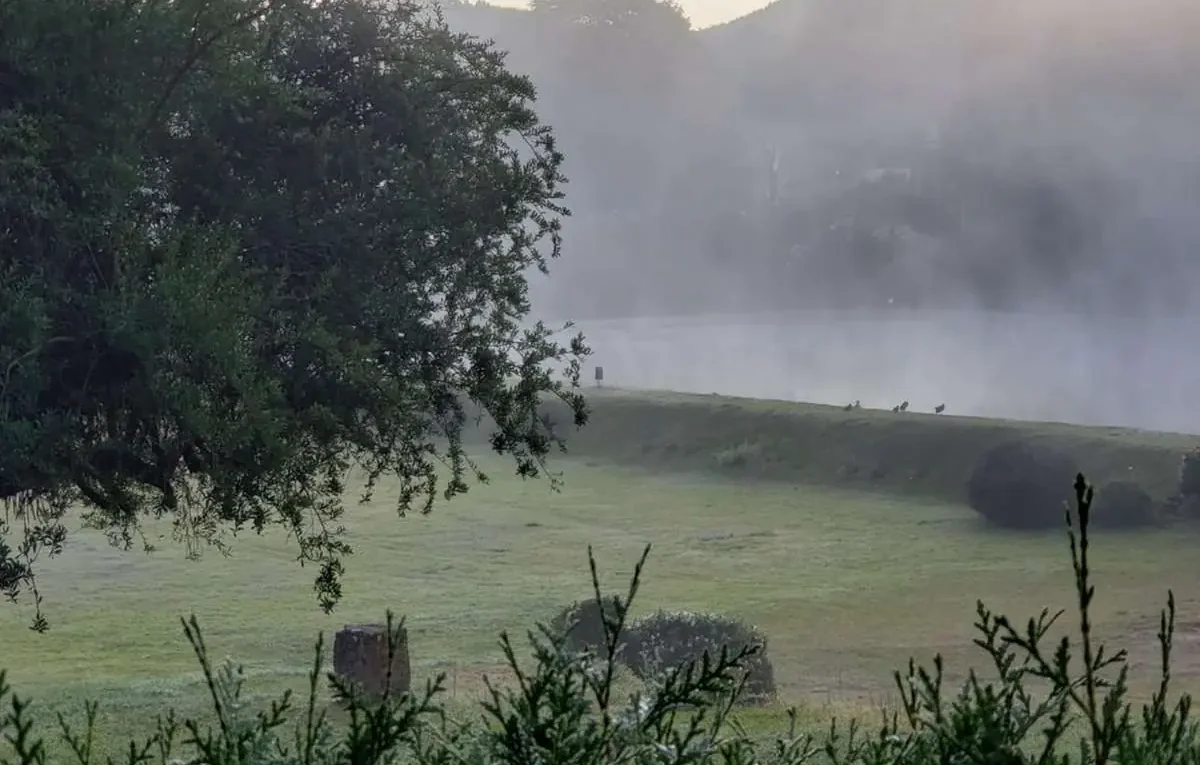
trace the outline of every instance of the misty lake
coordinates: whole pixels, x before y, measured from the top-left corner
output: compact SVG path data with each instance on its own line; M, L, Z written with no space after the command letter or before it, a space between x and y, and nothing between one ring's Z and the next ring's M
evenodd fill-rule
M803 311L744 315L578 321L594 353L584 374L587 384L592 384L594 365L604 366L605 384L618 387L651 388L840 404L860 399L864 407L889 408L908 399L914 411L927 411L944 402L951 414L1117 425L1200 434L1200 369L1191 354L1194 323L1181 319L1100 319L1066 316L896 309L876 312Z

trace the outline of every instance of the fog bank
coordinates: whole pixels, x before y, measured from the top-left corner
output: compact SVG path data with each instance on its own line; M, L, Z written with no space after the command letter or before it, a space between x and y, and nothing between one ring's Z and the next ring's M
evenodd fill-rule
M605 385L792 400L841 405L860 399L864 407L889 409L907 399L912 411L929 412L943 402L950 414L1121 426L1200 434L1200 368L1186 354L1194 328L1185 321L1169 319L1112 319L978 312L896 310L872 312L795 311L761 314L584 321L579 324L594 351L585 378L592 385L592 366L603 366Z
M1200 432L1198 365L1191 360L1189 322L1200 322L1200 7L1196 0L976 0L781 0L727 24L698 31L677 5L657 0L532 0L528 12L455 1L448 11L452 25L494 40L538 89L537 111L559 136L567 179L563 257L530 283L535 315L576 318L613 384L888 407L906 399L923 412L944 401L951 413L1112 424ZM757 314L720 320L714 314ZM642 319L671 314L691 319Z

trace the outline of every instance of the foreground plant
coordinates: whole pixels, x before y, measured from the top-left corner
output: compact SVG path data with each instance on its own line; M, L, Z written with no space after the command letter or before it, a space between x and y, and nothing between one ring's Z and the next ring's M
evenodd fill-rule
M1091 582L1089 526L1094 493L1081 473L1075 480L1075 512L1065 511L1079 622L1077 640L1064 636L1050 648L1046 637L1066 612L1045 610L1021 626L977 603L976 644L988 657L996 679L984 682L973 669L957 693L946 693L943 658L936 655L931 670L910 660L907 672L894 674L903 709L882 724L876 735L864 739L861 727L853 723L843 732L833 725L825 745L832 762L885 764L916 763L1069 763L1141 765L1200 762L1197 724L1190 716L1191 698L1186 693L1170 703L1171 659L1175 619L1174 595L1169 590L1167 607L1160 615L1159 643L1161 652L1160 683L1150 702L1137 715L1128 698L1128 664L1125 650L1111 652L1096 640L1090 614L1096 591ZM1033 690L1031 680L1046 688L1042 691ZM1081 737L1071 734L1081 727L1085 730Z
M1171 656L1176 611L1172 593L1160 622L1161 683L1149 703L1135 710L1128 697L1128 665L1125 651L1109 652L1094 636L1090 615L1094 598L1088 533L1093 492L1080 475L1075 484L1076 512L1067 511L1068 536L1077 601L1078 634L1048 646L1048 633L1065 613L1046 611L1020 625L977 604L976 642L989 659L995 679L984 681L974 670L956 691L948 690L941 656L928 668L912 662L894 678L901 695L901 706L874 727L834 722L825 733L798 731L795 710L788 712L788 728L766 739L751 737L738 723L736 709L758 647L720 651L669 669L623 699L617 697L616 668L630 611L650 548L645 549L624 596L602 597L595 559L589 551L593 589L602 611L603 639L599 647L571 651L567 629L538 628L528 633L529 655L523 660L506 633L499 640L515 682L505 687L490 685L478 719L462 722L447 714L440 676L418 693L392 694L371 701L336 676L327 677L334 696L345 709L344 721L334 722L321 695L324 643L318 638L306 702L298 715L291 693L257 713L245 708L241 670L228 663L215 669L195 618L182 624L207 681L215 724L206 725L168 713L157 720L157 732L143 742L131 742L121 762L202 765L350 764L475 765L801 765L812 762L852 765L1034 765L1188 765L1200 762L1200 732L1190 714L1190 695L1171 701ZM0 674L0 701L7 705L0 730L13 755L0 764L40 765L49 761L28 703L13 695ZM59 714L58 735L77 765L95 764L97 705L88 703L83 731L74 731ZM394 651L400 631L389 613L389 652Z

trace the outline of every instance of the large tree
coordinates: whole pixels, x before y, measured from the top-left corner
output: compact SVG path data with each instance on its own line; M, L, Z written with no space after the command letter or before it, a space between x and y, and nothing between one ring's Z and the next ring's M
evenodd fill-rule
M530 319L526 277L559 253L561 155L532 108L533 86L506 70L502 54L406 3L359 0L0 0L0 499L0 585L14 596L29 585L37 553L61 549L67 508L86 507L86 521L128 546L146 517L173 517L177 538L194 547L242 530L283 525L296 538L300 560L318 564L317 592L326 609L337 601L345 546L338 524L349 475L400 481L400 511L463 491L475 472L461 440L469 412L484 412L494 421L492 448L514 456L521 475L537 475L559 437L537 412L546 394L565 399L582 425L586 410L576 390L583 338L561 344L552 330Z

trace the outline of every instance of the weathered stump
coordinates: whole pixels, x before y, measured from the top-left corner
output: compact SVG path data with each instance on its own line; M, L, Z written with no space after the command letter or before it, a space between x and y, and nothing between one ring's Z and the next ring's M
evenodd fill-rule
M365 625L347 625L335 635L333 650L334 673L339 677L353 682L367 695L374 698L381 698L388 683L388 629L386 625L369 624ZM393 696L408 692L411 686L411 670L407 636L407 632L401 627L392 658L390 692Z

